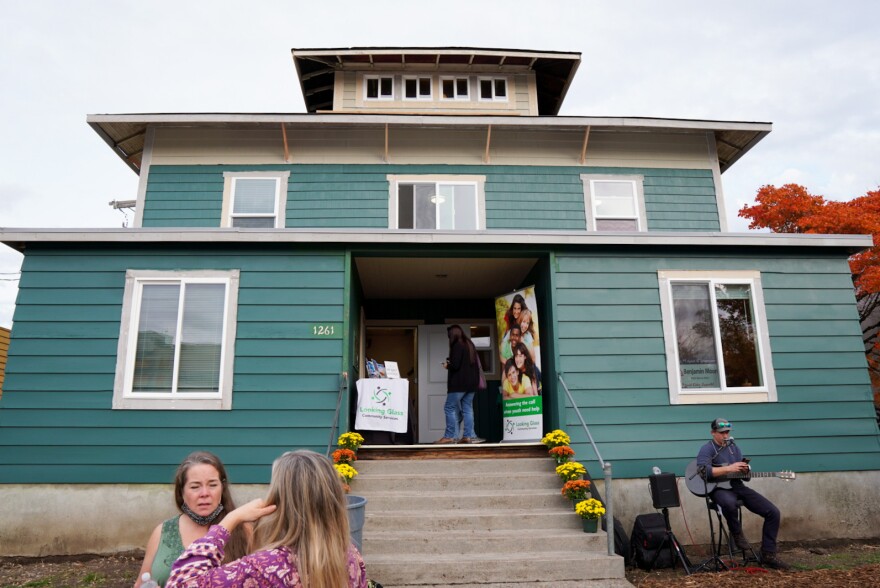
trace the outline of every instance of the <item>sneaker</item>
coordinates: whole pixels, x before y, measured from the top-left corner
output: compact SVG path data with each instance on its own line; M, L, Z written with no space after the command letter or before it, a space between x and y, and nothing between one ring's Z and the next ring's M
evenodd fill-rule
M477 444L486 442L486 440L482 438L478 437L462 437L459 442L465 444Z
M453 444L457 442L455 439L451 438L444 437L434 442L434 444Z
M751 546L744 534L745 533L740 532L732 534L732 538L737 549L745 551L750 550Z
M761 552L761 565L764 567L783 571L792 569L790 565L778 558L776 553L770 552Z

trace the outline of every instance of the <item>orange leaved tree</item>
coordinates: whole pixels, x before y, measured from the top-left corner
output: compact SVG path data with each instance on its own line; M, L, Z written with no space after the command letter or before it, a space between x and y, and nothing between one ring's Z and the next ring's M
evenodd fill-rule
M855 254L848 259L852 274L872 383L875 390L880 390L880 287L880 189L868 192L864 195L848 201L826 201L822 196L810 194L802 185L787 184L778 188L771 185L762 186L757 193L755 205L742 207L738 216L750 219L749 229L766 228L778 233L859 234L869 234L873 236L873 247Z

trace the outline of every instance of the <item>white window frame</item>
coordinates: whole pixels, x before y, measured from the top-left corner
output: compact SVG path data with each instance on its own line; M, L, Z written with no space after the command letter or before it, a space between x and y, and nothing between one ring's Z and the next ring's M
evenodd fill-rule
M433 96L434 82L433 77L429 75L425 76L412 75L414 76L404 76L402 81L401 96L404 101L433 101ZM416 98L407 97L406 86L407 80L414 80L416 83ZM429 84L429 92L427 96L420 94L420 82L423 80L428 80Z
M777 402L777 394L760 272L748 270L742 271L700 271L660 270L658 275L670 401L672 405L729 403ZM681 383L672 291L672 284L683 282L707 284L709 288L719 373L720 389L681 389ZM720 334L716 309L715 284L745 284L750 286L753 308L760 369L763 377L763 385L744 388L726 388L724 382L724 369Z
M238 290L240 275L239 270L203 270L185 271L127 270L126 275L112 406L113 409L158 410L230 410L232 406L234 343L236 335ZM144 285L151 284L222 284L226 287L218 392L182 393L174 391L167 393L135 393L131 391L134 372L141 298Z
M271 214L261 215L257 214L237 215L243 218L274 217L274 228L285 228L287 191L290 171L252 171L248 172L232 171L223 172L224 183L223 199L221 217L221 227L229 228L233 227L233 210L235 186L238 179L272 179L276 181L275 211Z
M398 188L399 184L420 183L428 183L462 185L474 185L476 189L476 221L477 230L484 230L486 226L485 200L484 181L486 176L450 175L388 175L387 179L389 183L389 207L388 211L389 229L398 229L399 209ZM427 230L442 230L440 229L399 229L404 231ZM455 232L460 229L451 229Z
M508 102L510 98L510 84L509 79L505 76L482 76L477 79L476 89L477 99L483 102ZM482 81L492 81L492 98L484 98L482 95ZM503 81L505 85L505 96L499 98L496 93L495 81Z
M470 78L466 76L441 76L438 87L438 94L440 101L470 101L471 89ZM453 97L448 98L443 96L443 83L446 81L452 81L454 90ZM458 93L458 82L463 79L467 85L467 93L463 95Z
M362 77L363 93L363 100L371 102L382 101L393 101L395 98L395 90L396 84L394 75L382 74L377 74L375 75L365 75ZM379 80L379 93L378 97L369 97L367 92L368 86L368 80ZM391 79L391 94L386 96L381 93L382 79Z
M586 174L580 174L583 185L586 227L588 231L597 231L597 220L635 220L637 228L635 232L647 232L647 223L644 193L644 176L640 175ZM636 215L632 217L597 217L596 208L596 201L594 187L595 182L610 182L629 183L633 188Z

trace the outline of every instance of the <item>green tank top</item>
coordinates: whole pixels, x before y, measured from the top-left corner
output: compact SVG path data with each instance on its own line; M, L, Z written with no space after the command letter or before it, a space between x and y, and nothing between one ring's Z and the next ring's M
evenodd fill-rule
M164 586L170 575L171 569L174 563L184 550L179 528L179 517L174 517L163 522L159 545L151 567L151 576L160 586Z

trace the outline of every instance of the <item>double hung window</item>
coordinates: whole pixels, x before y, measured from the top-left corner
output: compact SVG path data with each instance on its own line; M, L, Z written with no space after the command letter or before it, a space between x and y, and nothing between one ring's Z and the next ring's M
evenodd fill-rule
M144 408L167 409L171 408L214 409L231 407L232 366L238 280L238 271L167 272L140 270L128 270L123 307L123 327L119 348L116 385L114 393L114 408Z
M769 342L759 274L755 272L670 272L660 272L661 304L664 310L664 331L667 341L667 355L671 397L674 403L686 403L689 396L702 401L729 402L775 400L775 385L769 358Z
M391 191L389 217L389 228L435 230L476 230L484 226L484 209L482 191L483 177L453 178L429 178L389 176Z
M604 176L583 174L585 205L587 229L602 231L646 231L643 179L641 176Z
M244 228L283 228L288 176L290 172L225 172L225 177L222 226Z

